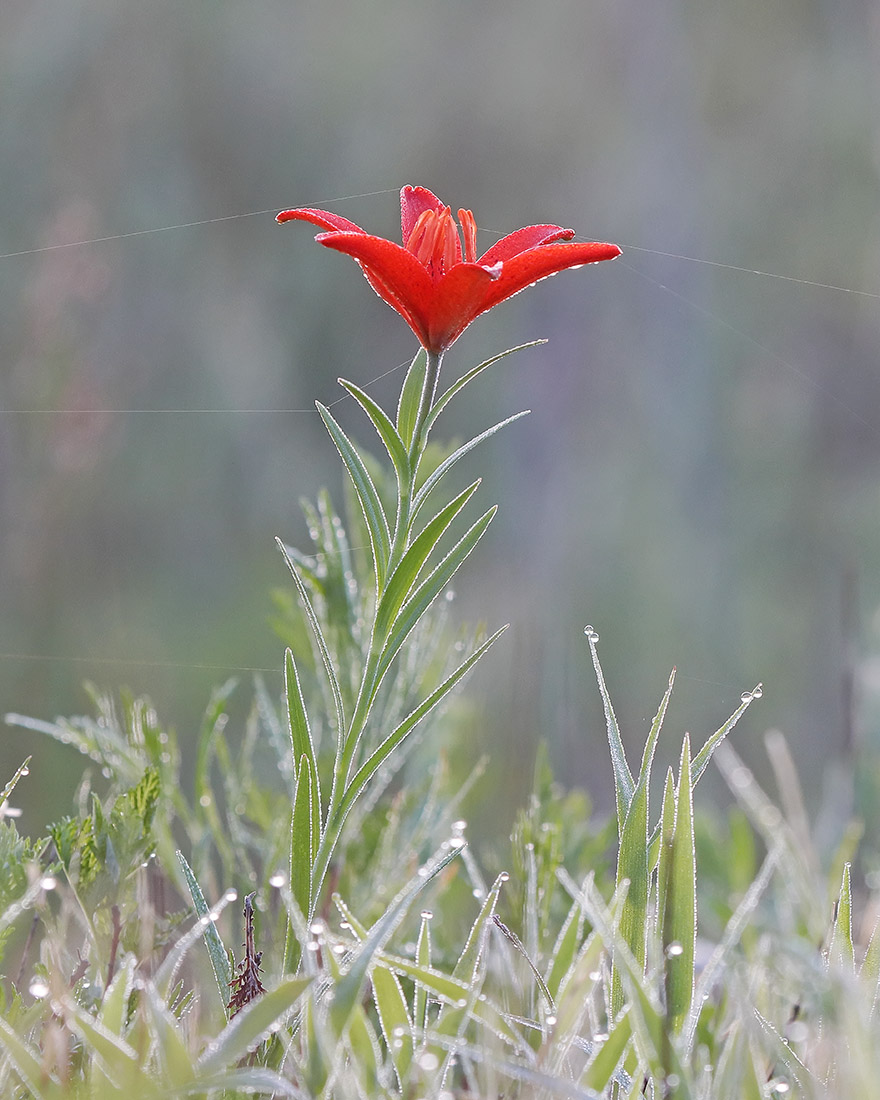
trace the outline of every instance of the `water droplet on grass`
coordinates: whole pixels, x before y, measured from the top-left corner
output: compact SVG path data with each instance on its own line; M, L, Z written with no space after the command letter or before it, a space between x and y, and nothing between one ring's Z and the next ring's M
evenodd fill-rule
M591 625L589 625L584 627L584 633L589 643L593 645L597 643L599 639L599 635Z
M29 985L29 993L36 999L43 999L49 994L49 986L42 979L36 979Z
M684 948L682 944L678 942L672 942L667 947L665 953L669 958L680 956L684 954Z
M276 872L268 880L270 885L275 888L280 888L286 884L286 876L281 872Z

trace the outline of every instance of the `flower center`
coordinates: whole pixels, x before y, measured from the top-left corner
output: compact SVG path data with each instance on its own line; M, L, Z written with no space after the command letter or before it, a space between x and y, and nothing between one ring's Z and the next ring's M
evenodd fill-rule
M446 207L442 211L426 210L421 213L404 245L426 268L435 282L460 261L462 254L457 225L452 216L450 208ZM459 210L464 242L464 260L469 263L476 262L476 225L471 211Z

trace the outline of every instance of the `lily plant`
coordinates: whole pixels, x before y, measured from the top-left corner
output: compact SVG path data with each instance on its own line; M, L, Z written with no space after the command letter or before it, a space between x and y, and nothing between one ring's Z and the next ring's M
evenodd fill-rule
M466 372L441 393L438 384L444 353L478 316L538 281L560 271L615 258L621 251L615 244L574 241L574 230L551 224L532 225L513 231L477 257L477 225L470 210L459 210L457 225L450 208L426 188L405 186L401 192L401 244L369 233L335 213L309 208L288 209L277 216L277 222L305 221L322 229L315 240L356 260L374 291L403 317L421 344L404 379L393 418L359 386L340 378L340 384L366 412L390 460L397 491L393 507L384 503L362 454L323 404L317 406L350 477L368 531L375 589L372 618L355 699L346 706L340 667L310 598L297 558L281 545L314 637L332 703L335 747L332 775L321 775L297 667L290 651L286 655L286 693L296 781L290 848L290 888L305 921L314 918L345 819L374 776L423 718L441 702L503 632L504 626L478 646L391 730L365 737L377 694L408 637L482 537L494 515L494 506L480 516L442 557L437 551L439 541L476 491L478 480L435 510L426 507L446 473L473 448L524 413L507 418L477 435L429 468L425 454L432 428L450 400L481 372L510 352L502 352ZM300 946L291 932L285 962L292 969L299 960Z

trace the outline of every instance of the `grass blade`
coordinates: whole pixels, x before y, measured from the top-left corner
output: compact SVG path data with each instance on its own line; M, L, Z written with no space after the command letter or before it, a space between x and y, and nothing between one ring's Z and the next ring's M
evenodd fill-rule
M298 775L295 765L305 757L309 767L311 818L311 856L314 857L320 835L321 822L323 818L320 785L315 751L301 687L292 652L288 647L285 654L285 688L294 772Z
M366 523L372 551L378 591L383 589L390 550L390 536L388 524L378 493L359 454L326 407L316 402L318 410L324 421L351 478Z
M396 473L399 487L402 490L410 484L410 467L408 453L398 430L381 407L366 393L354 384L340 378L339 383L361 406L370 418L385 447Z
M204 922L203 933L222 1004L225 1012L228 1001L232 975L227 953L215 926L211 912L198 883L182 852L178 850L176 854L189 889L196 912L201 922Z

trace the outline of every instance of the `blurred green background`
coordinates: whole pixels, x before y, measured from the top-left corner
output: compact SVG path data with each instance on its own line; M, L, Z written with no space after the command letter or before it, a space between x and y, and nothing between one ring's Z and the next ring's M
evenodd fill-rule
M582 629L593 623L627 742L638 752L672 665L680 672L669 723L703 741L759 679L766 691L735 736L749 761L761 763L763 730L776 725L789 736L811 794L818 796L836 760L876 735L880 588L880 186L880 17L874 0L689 2L614 0L240 3L155 0L5 0L0 12L0 709L47 717L84 710L83 679L148 693L184 739L193 735L211 686L237 668L281 668L281 646L268 627L271 587L288 583L272 537L304 541L297 501L327 483L339 499L342 472L312 402L336 400L339 373L363 385L411 358L410 330L369 291L353 263L313 245L308 226L275 226L272 213L288 205L328 206L372 231L396 237L398 187L418 182L475 213L484 245L524 223L552 221L624 247L623 259L546 282L478 321L446 357L448 379L501 348L546 335L552 342L504 362L445 421L462 435L527 406L533 414L490 442L461 476L484 474L480 500L500 503L500 515L456 586L463 615L514 625L472 680L475 749L491 750L499 819L507 822L528 786L537 738L547 737L560 774L612 805L604 726ZM31 785L16 792L29 828L67 812L82 760L18 729L2 731L2 776L33 752ZM369 427L349 402L334 409L346 428L372 446ZM370 387L388 401L401 371Z

